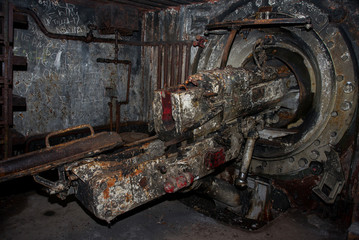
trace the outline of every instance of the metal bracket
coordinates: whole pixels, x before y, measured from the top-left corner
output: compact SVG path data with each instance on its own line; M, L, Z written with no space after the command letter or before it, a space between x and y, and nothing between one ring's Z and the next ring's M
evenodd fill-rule
M327 203L334 203L335 200L338 194L342 191L345 181L344 175L340 163L338 155L335 151L331 150L327 155L328 160L327 160L325 168L325 172L320 182L317 186L312 189L321 199Z

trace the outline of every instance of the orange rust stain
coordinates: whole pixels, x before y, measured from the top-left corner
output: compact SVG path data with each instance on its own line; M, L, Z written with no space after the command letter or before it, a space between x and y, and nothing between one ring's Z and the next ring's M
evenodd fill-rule
M104 199L108 199L109 197L109 189L113 186L115 185L116 179L117 178L109 178L111 179L107 181L107 188L103 191Z
M137 168L134 172L135 177L136 176L140 174L141 172L142 174L142 170L138 169Z
M104 197L104 199L108 199L109 197L109 188L106 188L103 193Z
M112 178L107 182L108 188L109 188L115 185L116 179L117 178Z
M132 195L128 193L126 193L125 200L126 202L130 202L132 199Z

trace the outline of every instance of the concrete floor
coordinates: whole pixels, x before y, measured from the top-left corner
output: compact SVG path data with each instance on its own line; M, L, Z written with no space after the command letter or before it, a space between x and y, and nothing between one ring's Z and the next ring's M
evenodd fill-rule
M305 215L297 210L291 210L260 230L254 232L250 232L223 224L199 213L177 201L162 201L120 218L110 226L98 221L83 210L75 200L68 201L64 207L64 202L59 202L55 199L39 194L38 190L32 189L23 190L19 188L17 192L2 193L0 197L0 239L4 240L17 239L64 239L68 240L73 239L157 239L184 239L188 240L193 239L199 240L204 239L208 240L215 239L287 239L295 240L304 239L345 239L345 233L339 231L334 225L321 219L313 214Z

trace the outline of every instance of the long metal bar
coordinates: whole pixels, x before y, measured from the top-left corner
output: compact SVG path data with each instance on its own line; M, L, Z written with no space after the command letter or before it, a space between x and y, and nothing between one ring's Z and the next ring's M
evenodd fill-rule
M178 68L176 69L178 69L177 76L177 85L181 83L182 81L181 82L182 77L182 73L183 67L182 69L183 59L182 61L183 53L183 49L182 44L178 44L178 53L177 64Z
M3 125L4 133L3 158L6 159L11 155L12 149L10 127L12 123L12 106L11 102L12 98L12 85L11 87L12 81L12 54L10 45L10 41L12 38L10 28L12 28L12 8L6 0L3 6L4 16L3 28L4 40L4 47L5 52L3 62L4 71L3 78L4 76L3 95Z
M191 49L192 43L188 44L186 44L186 53L185 68L185 76L183 77L187 78L189 75L189 67L190 63Z
M295 25L303 25L310 24L312 20L308 17L306 18L283 18L261 19L247 19L236 21L231 21L219 22L211 24L208 24L206 27L207 30L226 29L237 29L252 27L250 28L256 27L260 27L278 25L282 26Z
M114 2L127 5L148 10L160 10L163 8L159 7L156 7L149 5L128 0L111 0L113 1L108 0L104 2L110 2L114 1Z
M168 44L165 44L164 47L164 88L168 87L169 83L168 85L168 48L169 48Z
M175 82L175 61L177 57L176 56L176 46L177 45L173 44L171 46L171 70L170 85L171 87L176 85Z
M158 56L157 73L157 89L161 89L162 77L162 45L160 45L157 47L158 51Z
M229 36L223 52L221 62L220 69L226 68L225 67L227 63L228 59L228 58L230 51L232 45L235 37L238 31L237 29L233 29L230 34Z
M153 1L143 0L132 0L129 2L136 2L140 4L146 5L151 7L162 8L166 8L170 6L167 4L162 3Z
M103 151L108 150L123 144L121 137L115 133L103 132L90 136L69 142L33 152L10 158L1 162L0 163L0 182L19 177L27 175L33 175L62 165L71 162L87 157L98 154Z

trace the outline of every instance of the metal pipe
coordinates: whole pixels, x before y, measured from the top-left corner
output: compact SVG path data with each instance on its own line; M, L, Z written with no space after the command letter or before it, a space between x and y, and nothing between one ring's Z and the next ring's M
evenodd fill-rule
M235 37L238 31L237 29L233 29L230 34L229 36L223 52L221 62L220 69L224 69L227 63L230 50L233 43Z
M164 88L165 88L169 85L168 82L168 44L165 44L164 47L165 47L164 52Z
M13 27L13 23L12 19L13 15L12 6L7 0L3 4L4 19L2 23L3 27L4 45L5 51L4 55L3 72L4 81L3 90L3 117L4 125L3 132L4 130L3 147L3 159L6 159L11 156L12 150L12 142L10 128L9 126L12 125L12 88L9 86L12 86L12 64L13 58L10 43L12 39L11 32Z
M197 191L206 195L210 197L211 198L223 203L232 207L237 207L241 204L240 199L240 195L238 189L234 186L226 181L213 177L202 179L200 187L197 190Z
M178 69L178 73L177 84L181 84L182 83L182 79L183 63L183 44L179 44L179 60L178 64L179 68Z
M186 46L186 54L185 69L185 80L189 75L189 69L190 61L191 49L192 43L188 44Z
M121 106L117 100L116 101L116 132L119 133L120 119L120 106Z
M244 152L242 160L242 164L241 169L239 176L236 180L236 185L242 187L247 185L247 175L248 171L252 158L253 151L254 149L255 143L258 137L258 133L256 132L254 133L253 133L249 136L248 137L245 145Z
M114 130L113 129L113 110L112 97L109 103L108 101L108 105L110 110L110 131Z
M284 18L262 19L247 19L235 21L231 21L219 22L207 25L206 28L207 30L224 29L238 29L236 30L246 27L250 27L252 28L257 27L261 27L277 25L283 26L294 25L303 25L310 24L312 20L308 17L304 18Z
M171 72L170 85L171 87L176 85L175 82L175 68L176 52L176 46L177 45L173 44L171 46Z
M166 8L170 5L159 2L156 2L144 0L132 0L127 2L136 2L140 4L142 4L146 6L146 5L151 7L162 8ZM124 2L124 0L119 0L122 1Z
M159 45L158 48L158 58L157 75L157 89L161 89L162 75L161 77L162 73L162 45Z

